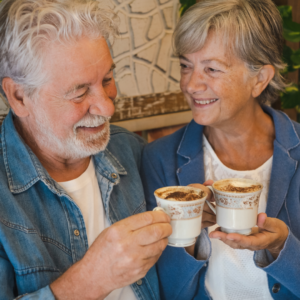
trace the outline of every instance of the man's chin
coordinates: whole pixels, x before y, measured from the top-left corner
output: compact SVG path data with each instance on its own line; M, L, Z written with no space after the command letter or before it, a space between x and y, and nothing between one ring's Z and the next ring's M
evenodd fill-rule
M110 133L109 122L102 131L83 138L77 137L73 140L68 142L69 150L65 154L71 158L83 158L88 157L92 155L94 155L105 150L109 142L110 137Z

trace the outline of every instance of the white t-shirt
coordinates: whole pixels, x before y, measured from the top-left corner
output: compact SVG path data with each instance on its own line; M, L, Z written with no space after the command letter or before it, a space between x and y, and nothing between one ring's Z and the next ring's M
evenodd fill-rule
M212 251L205 280L205 284L207 289L214 300L269 300L273 299L269 291L267 278L267 274L262 270L256 267L253 260L254 251L247 250L233 249L221 241L216 239L211 239ZM204 165L205 173L205 180L210 179L214 181L229 178L248 178L260 182L264 185L260 198L258 212L265 212L266 210L273 156L261 166L255 170L245 171L239 171L233 170L225 166L218 158L205 136L203 134ZM208 228L209 233L219 226L217 225Z
M79 177L73 180L65 182L59 182L59 184L68 194L78 206L80 208L85 224L89 247L97 237L109 224L108 220L106 217L99 186L97 179L93 162L91 158L88 169ZM130 286L126 286L126 287L115 290L108 295L104 300L138 300Z

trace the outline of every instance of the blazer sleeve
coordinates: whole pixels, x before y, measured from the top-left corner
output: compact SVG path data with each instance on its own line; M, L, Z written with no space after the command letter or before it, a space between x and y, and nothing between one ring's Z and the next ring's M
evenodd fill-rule
M167 246L157 263L157 267L160 289L160 295L162 300L179 299L184 299L186 300L193 299L198 292L200 281L200 275L202 267L206 264L210 254L210 247L208 247L202 257L206 257L202 260L198 260L186 252L184 248L178 248ZM146 147L143 152L142 161L141 175L144 187L145 196L147 205L147 210L152 210L156 205L156 201L154 195L154 191L159 188L167 185L165 180L163 167L159 159L156 159L155 155L149 155ZM206 232L202 231L204 233L204 240ZM203 236L201 233L200 237Z
M263 269L268 275L273 277L276 281L282 285L298 297L300 297L300 250L300 242L289 229L289 234L285 243L284 247L275 261L270 253L266 250L255 251L254 259L256 266Z

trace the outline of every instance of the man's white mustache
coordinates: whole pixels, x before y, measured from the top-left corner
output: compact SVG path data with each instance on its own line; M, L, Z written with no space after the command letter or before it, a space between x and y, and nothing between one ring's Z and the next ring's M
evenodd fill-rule
M111 117L98 116L94 115L87 115L74 125L74 132L76 132L76 129L79 127L97 127L109 121Z

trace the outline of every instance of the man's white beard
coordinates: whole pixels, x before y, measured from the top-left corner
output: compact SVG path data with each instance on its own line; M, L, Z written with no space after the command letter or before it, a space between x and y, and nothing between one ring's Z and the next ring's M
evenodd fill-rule
M39 145L52 150L57 155L64 159L78 159L88 157L106 149L110 136L110 130L109 121L110 117L106 117L88 114L73 126L73 133L70 133L69 137L62 139L59 138L53 133L52 128L46 114L42 113L36 118L36 122L38 130L37 136ZM105 124L103 129L99 132L95 134L90 133L85 135L81 132L80 136L77 131L77 127L97 127L103 124Z

